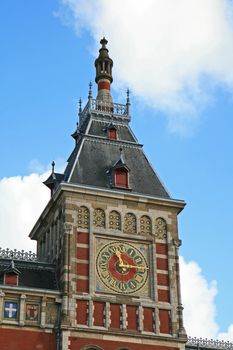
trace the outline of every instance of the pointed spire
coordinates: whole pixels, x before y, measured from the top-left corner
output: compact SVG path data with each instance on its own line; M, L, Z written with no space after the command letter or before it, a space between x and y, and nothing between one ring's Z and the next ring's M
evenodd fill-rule
M92 82L90 81L89 85L89 89L88 98L89 100L92 99Z
M79 102L79 116L82 112L82 101L80 97Z
M125 164L123 156L123 148L121 147L119 148L120 152L120 161L123 163L121 164Z
M54 174L55 166L55 162L53 160L51 164L52 168L52 174Z
M130 115L130 104L131 106L130 97L130 92L128 88L126 94L127 94L126 103L126 107L127 115Z

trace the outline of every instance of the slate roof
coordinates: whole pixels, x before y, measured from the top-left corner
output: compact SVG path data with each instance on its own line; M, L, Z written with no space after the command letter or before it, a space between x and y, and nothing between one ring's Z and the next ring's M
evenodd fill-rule
M19 271L19 282L18 287L25 287L37 289L44 289L58 291L58 286L57 279L55 271L55 265L50 264L41 262L34 262L26 261L14 260L14 264L15 268ZM3 284L4 275L4 271L11 265L11 260L7 259L0 259L0 284Z
M118 137L119 140L132 142L136 143L137 141L129 127L128 125L114 124L110 124L113 125L116 129ZM88 135L93 135L106 138L106 130L110 123L106 122L93 120L91 123L90 130L89 128Z
M80 115L80 120L79 127L73 135L76 142L74 149L68 159L68 163L64 173L56 177L61 181L72 184L77 184L98 187L118 191L112 187L112 182L110 178L109 173L119 159L122 152L125 164L130 170L129 175L129 188L121 189L123 191L130 191L137 194L154 196L168 199L170 196L150 163L144 153L142 147L138 142L129 125L130 117L97 110L96 111L88 109L88 103ZM107 136L107 128L112 126L116 128L117 134L117 140L109 140Z
M116 163L120 157L119 147L123 145L116 142L107 141L105 142L94 139L85 139L83 145L83 146L74 169L71 174L70 183L78 183L83 185L87 185L107 188L111 187L108 176L108 172ZM125 147L122 152L124 157L124 162L130 170L129 177L129 186L132 192L134 192L153 195L165 198L169 198L169 195L162 185L156 174L153 170L143 152L141 147Z

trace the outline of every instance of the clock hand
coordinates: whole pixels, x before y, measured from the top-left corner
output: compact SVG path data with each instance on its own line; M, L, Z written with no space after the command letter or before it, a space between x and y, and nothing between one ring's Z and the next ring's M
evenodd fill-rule
M125 268L123 260L122 260L120 251L116 249L115 254L117 257L119 261L119 267L121 267L123 272L127 271L126 270L126 268Z
M146 270L150 269L144 266L140 266L125 264L121 264L120 262L119 267L131 269Z

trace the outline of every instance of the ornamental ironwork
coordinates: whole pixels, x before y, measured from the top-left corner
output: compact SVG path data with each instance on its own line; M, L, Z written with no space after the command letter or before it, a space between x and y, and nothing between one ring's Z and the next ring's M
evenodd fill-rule
M23 250L19 251L15 249L14 250L10 250L9 248L4 249L0 247L0 258L6 259L10 259L28 261L37 261L37 255L31 251L27 252Z
M233 343L228 341L218 340L198 338L194 337L195 338L189 337L188 340L187 344L186 342L186 347L196 349L202 349L206 348L211 349L220 349L220 350L224 349L233 350Z

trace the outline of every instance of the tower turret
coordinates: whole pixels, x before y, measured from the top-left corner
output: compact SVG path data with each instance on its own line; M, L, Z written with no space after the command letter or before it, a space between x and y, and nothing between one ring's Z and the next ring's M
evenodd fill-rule
M99 55L97 59L95 61L96 72L96 76L95 80L98 85L98 92L97 99L100 100L105 101L112 102L112 99L110 91L110 86L113 80L112 76L112 72L113 62L108 53L109 52L106 46L108 42L105 37L103 37L100 42L102 46L99 51Z

